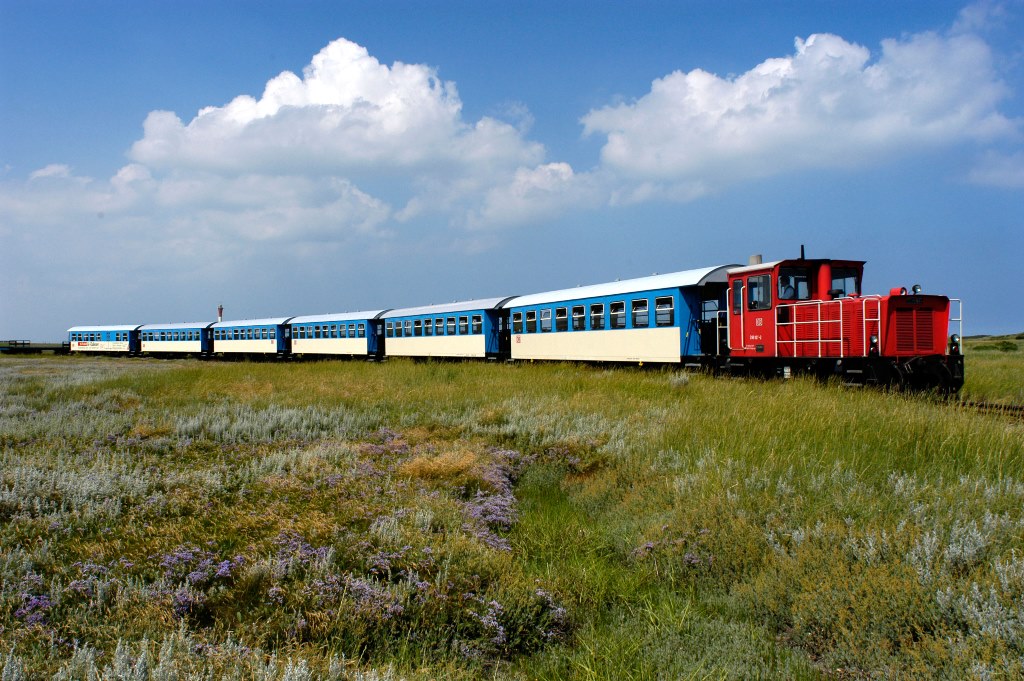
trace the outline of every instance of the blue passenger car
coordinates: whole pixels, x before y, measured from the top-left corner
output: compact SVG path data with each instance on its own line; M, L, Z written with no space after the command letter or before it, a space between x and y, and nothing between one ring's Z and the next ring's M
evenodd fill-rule
M213 353L229 355L284 355L290 353L290 328L288 324L292 317L248 320L240 320L216 322L211 325L213 336Z
M337 355L379 357L383 349L383 323L379 318L385 310L293 317L289 324L291 328L291 351L293 355Z
M517 297L505 304L510 313L511 339L511 358L518 359L679 363L704 355L702 336L714 335L718 309L724 309L727 273L733 264Z
M191 323L161 323L144 325L139 329L141 348L142 353L158 355L207 355L211 353L213 348L211 322L193 322Z
M139 352L139 335L138 331L141 325L107 325L105 326L79 326L71 327L68 331L71 352L108 353L134 354Z
M385 351L387 356L454 358L496 358L507 354L507 315L501 307L511 298L503 297L429 306L390 310L380 316L384 323Z

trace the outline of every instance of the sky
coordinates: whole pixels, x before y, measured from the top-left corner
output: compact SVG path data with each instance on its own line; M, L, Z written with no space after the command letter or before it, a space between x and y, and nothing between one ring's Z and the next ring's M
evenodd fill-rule
M537 292L695 268L799 256L866 260L865 293L912 285L963 300L964 335L1024 332L1024 297L1018 294L1024 239L1024 2L866 1L585 2L225 0L221 1L0 0L0 339L61 340L69 326L213 320L221 303L227 320L406 307Z

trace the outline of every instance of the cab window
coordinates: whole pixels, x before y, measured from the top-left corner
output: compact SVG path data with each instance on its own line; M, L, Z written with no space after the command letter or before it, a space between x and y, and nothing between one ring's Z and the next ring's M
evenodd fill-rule
M771 280L770 275L750 276L747 280L748 296L748 310L764 310L771 308L771 289L770 291Z
M806 268L784 267L779 269L778 290L777 294L779 301L809 300L811 296L810 287L810 278Z
M832 281L830 295L837 297L855 295L859 294L859 273L855 268L845 267L834 267L832 270Z

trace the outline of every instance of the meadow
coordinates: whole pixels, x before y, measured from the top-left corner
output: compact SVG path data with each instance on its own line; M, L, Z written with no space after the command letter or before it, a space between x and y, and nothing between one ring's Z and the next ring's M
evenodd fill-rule
M547 364L366 362L239 363L73 358L0 358L0 679L425 679L1012 678L1024 675L1024 422L1013 416L985 414L930 396L848 388L801 379L763 382L654 370ZM1024 355L1015 338L968 342L966 399L1024 404Z

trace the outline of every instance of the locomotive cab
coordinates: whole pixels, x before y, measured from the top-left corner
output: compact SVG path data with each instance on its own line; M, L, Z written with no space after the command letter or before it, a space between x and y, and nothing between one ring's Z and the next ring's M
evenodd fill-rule
M842 355L841 349L818 346L843 341L842 322L843 300L860 301L864 261L794 259L753 265L729 271L728 333L730 354L734 357L790 357L823 356L828 349ZM877 324L877 304L869 313ZM864 307L862 301L850 307Z

